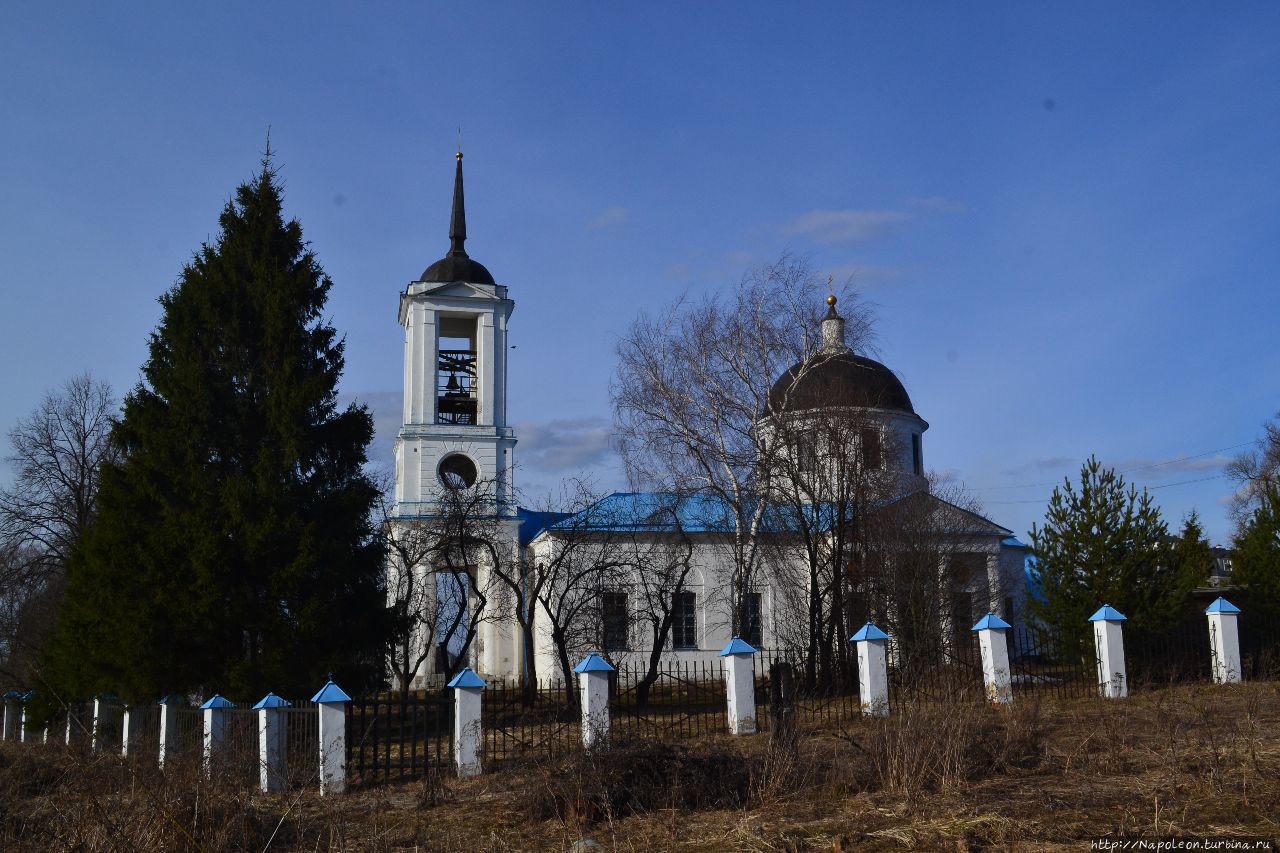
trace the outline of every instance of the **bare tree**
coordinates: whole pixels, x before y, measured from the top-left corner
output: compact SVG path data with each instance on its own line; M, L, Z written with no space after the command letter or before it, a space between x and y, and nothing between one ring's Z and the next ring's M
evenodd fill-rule
M0 633L6 672L11 678L26 679L52 626L63 584L63 572L70 555L93 520L102 466L119 458L110 438L111 420L119 407L109 384L86 373L68 380L61 388L46 395L38 407L9 432L11 454L6 458L14 473L13 483L0 493Z
M390 668L402 695L410 690L415 676L428 660L446 679L466 664L483 622L494 617L488 607L494 584L480 581L482 565L485 577L510 572L513 561L507 526L495 510L496 482L481 479L470 487L457 482L442 490L429 514L409 517L395 516L393 505L384 499L382 531L388 559L387 587L394 628L393 638L388 654Z
M1231 460L1225 468L1226 475L1238 484L1237 491L1233 494L1230 506L1233 519L1240 528L1269 494L1280 493L1280 412L1264 425L1264 434L1253 447Z
M768 442L755 426L769 405L774 379L797 363L803 367L793 378L797 382L820 344L817 332L823 285L803 260L787 255L746 275L728 297L713 295L696 302L684 298L656 316L641 315L624 334L617 347L619 367L611 390L620 447L633 487L687 494L699 493L720 499L728 515L724 542L733 559L729 590L734 631L741 632L749 619L747 600L761 565L760 548L766 509L766 478L782 448ZM847 296L848 338L853 347L867 345L871 336L870 315Z

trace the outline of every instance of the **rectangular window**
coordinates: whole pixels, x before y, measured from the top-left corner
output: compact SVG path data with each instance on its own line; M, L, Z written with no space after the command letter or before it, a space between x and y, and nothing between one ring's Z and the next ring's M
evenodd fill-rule
M745 621L742 632L742 639L758 649L763 647L763 620L762 597L761 593L748 593L745 598Z
M626 650L629 644L629 624L626 592L604 592L602 596L602 646L605 651Z
M864 466L869 470L879 470L882 466L882 455L880 431L876 428L863 428L860 432L860 441Z
M922 476L923 472L922 439L921 434L912 434L913 467L915 475Z
M675 594L673 598L672 625L672 640L674 649L694 649L698 647L696 624L696 596L694 592L682 591Z

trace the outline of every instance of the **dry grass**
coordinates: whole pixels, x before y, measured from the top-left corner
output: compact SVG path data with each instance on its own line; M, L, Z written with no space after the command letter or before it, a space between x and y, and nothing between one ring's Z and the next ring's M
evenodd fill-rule
M584 838L614 850L687 850L1076 849L1092 835L1228 834L1276 837L1280 827L1280 686L1261 683L1230 688L1182 687L1150 692L1119 703L1090 700L1025 702L1007 710L962 703L902 706L887 720L859 721L838 735L802 731L793 741L717 736L678 746L655 744L526 765L465 782L439 776L411 785L322 799L310 789L272 797L253 793L244 784L203 780L190 763L163 775L148 764L74 754L59 748L6 744L0 751L0 846L7 850L373 850L565 850Z

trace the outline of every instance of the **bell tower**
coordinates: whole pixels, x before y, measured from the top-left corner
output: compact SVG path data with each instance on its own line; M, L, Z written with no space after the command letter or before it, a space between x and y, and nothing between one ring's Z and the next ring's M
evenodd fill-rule
M403 518L430 515L441 489L480 485L495 496L497 514L515 516L512 475L516 437L507 422L506 395L507 324L515 304L483 265L469 257L465 249L466 229L461 151L457 155L448 254L430 266L400 294L399 321L405 330L404 352L403 423L395 446L397 515Z

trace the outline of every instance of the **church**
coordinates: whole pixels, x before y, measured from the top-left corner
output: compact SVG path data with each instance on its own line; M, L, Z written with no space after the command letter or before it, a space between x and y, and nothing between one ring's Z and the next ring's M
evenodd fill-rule
M437 601L412 642L421 648L410 664L413 686L437 683L445 670L465 663L487 676L512 678L535 670L539 678L557 680L587 651L600 651L616 663L643 663L653 656L656 636L664 661L710 661L738 634L759 649L794 648L794 627L806 619L804 557L788 521L777 522L773 567L739 584L726 540L735 522L720 500L700 494L613 493L575 514L531 512L517 506L514 478L517 438L507 410L507 333L516 305L508 288L468 254L462 160L457 153L448 249L400 294L398 320L404 330L403 419L395 444L394 537L437 523L448 506L469 489L485 488L488 549L465 557L457 599L449 608ZM1023 620L1025 548L1010 531L975 512L931 495L925 479L923 435L927 428L898 377L887 366L849 350L834 295L821 324L821 351L776 379L754 429L780 447L770 463L812 473L821 467L813 441L797 442L786 435L816 436L819 423L857 424L848 440L882 487L874 512L888 515L912 506L930 525L929 577L933 605L930 618L945 643L963 642L973 621L990 610L1017 625ZM387 576L411 572L430 596L448 597L431 557L409 566L392 557ZM558 588L547 567L564 564L572 548L579 576L595 579L576 588ZM892 626L906 604L891 596L889 605L861 610L857 617ZM791 517L819 515L833 502L820 500Z

